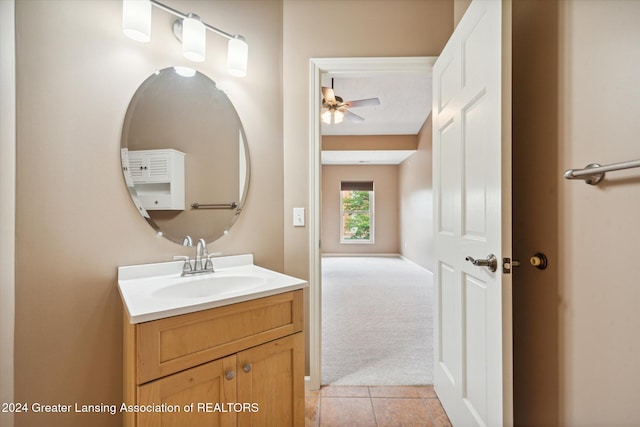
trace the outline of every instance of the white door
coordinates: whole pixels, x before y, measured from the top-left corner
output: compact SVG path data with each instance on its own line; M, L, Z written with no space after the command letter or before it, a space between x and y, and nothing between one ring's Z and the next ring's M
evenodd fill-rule
M434 219L434 248L437 261L435 268L434 380L435 388L454 426L500 426L513 424L512 402L511 274L503 272L503 258L511 257L511 105L510 2L501 0L473 0L435 65L433 81ZM490 255L495 256L495 272L488 267L472 264L472 259L484 261Z

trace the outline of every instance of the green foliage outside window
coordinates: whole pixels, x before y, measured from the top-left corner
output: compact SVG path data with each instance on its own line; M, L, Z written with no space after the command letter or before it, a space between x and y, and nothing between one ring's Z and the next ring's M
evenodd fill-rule
M370 206L371 192L367 191L342 191L342 198L343 224L343 240L354 240L367 241L371 240L371 211Z

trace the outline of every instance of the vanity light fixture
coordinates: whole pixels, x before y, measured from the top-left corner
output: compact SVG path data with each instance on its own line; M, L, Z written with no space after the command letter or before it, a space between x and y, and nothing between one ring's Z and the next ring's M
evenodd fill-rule
M125 35L134 40L141 42L149 42L151 33L151 2L147 1L123 0L123 31Z
M188 59L195 62L202 62L205 60L206 50L206 30L204 25L198 16L190 13L182 22L182 46L183 56Z
M228 54L227 69L230 74L237 77L245 77L247 70L248 46L243 36L239 35L235 35L228 41Z
M248 45L243 36L229 34L204 22L195 14L186 14L163 4L155 0L123 0L123 30L124 34L136 41L146 42L150 41L151 29L151 12L153 5L178 17L174 24L174 32L183 43L183 54L187 59L198 62L205 61L206 41L206 30L211 31L229 40L228 49L227 69L230 74L237 77L245 77L247 72Z

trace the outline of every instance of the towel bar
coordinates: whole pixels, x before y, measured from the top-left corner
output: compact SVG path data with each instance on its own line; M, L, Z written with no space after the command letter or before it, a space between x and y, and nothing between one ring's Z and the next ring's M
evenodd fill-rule
M230 203L224 204L203 204L195 203L191 204L191 207L195 209L234 209L238 207L238 205L235 201Z
M565 179L583 179L587 184L594 185L598 184L605 177L605 173L615 171L640 167L640 159L630 161L617 163L604 166L593 162L582 169L569 169L565 171L564 176Z

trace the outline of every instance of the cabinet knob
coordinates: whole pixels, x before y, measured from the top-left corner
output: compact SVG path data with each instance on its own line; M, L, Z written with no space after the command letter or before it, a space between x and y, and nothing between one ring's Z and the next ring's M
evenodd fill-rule
M234 371L227 371L225 375L225 378L228 380L232 380L235 376L235 375Z
M249 373L251 371L252 367L252 365L250 364L246 364L243 366L243 370L245 373Z

